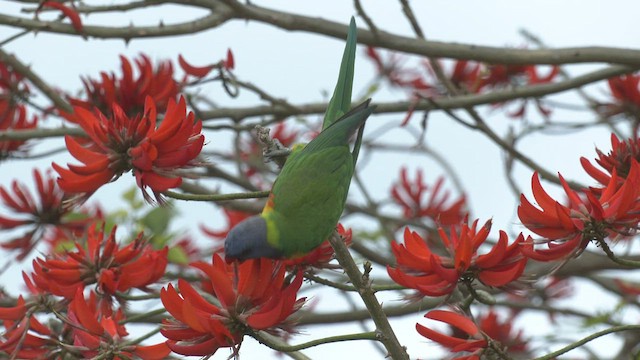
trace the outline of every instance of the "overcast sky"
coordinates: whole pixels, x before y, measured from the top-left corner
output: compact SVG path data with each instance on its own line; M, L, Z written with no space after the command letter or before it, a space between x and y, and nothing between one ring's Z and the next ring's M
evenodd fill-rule
M155 59L176 59L180 53L193 64L207 64L222 58L229 47L234 51L237 76L268 90L274 96L288 99L293 104L321 101L334 86L343 46L343 41L300 32L291 33L253 22L233 21L213 30L187 36L163 39L134 40L127 44L116 40L97 40L85 41L78 37L41 33L36 36L30 34L8 44L5 49L14 54L55 87L75 92L81 89L80 76L97 76L100 71L119 71L119 53L131 57L143 52ZM486 45L521 47L526 42L517 32L526 28L554 47L595 45L640 48L640 32L637 25L640 3L628 1L413 1L414 10L429 39ZM480 134L471 132L455 124L442 113L430 114L428 144L446 156L459 174L467 191L474 216L483 220L493 217L496 232L500 226L521 231L514 216L515 200L504 180L500 150ZM593 157L595 144L609 150L609 132L598 130L578 133L568 138L554 135L536 136L522 144L522 150L544 164L551 172L561 171L566 177L591 183L579 168L579 156ZM443 172L434 162L423 157L382 154L364 164L362 176L375 194L386 195L400 165L425 168L428 179L434 179ZM86 24L154 24L161 20L166 24L184 21L202 15L201 11L175 6L165 6L144 14L140 11L112 16L96 15L84 19ZM346 23L354 13L351 1L258 1L254 3ZM379 28L405 35L412 34L397 1L363 1L363 6ZM414 325L424 314L418 313L393 322L411 356L427 359L436 358L433 347L415 332ZM204 223L211 227L222 226L221 214L210 205L189 203L178 207L188 220L176 226L182 229L189 229L198 237L197 224ZM365 358L382 358L375 349L362 343L345 343L322 346L304 352L312 357L341 359L356 355ZM64 164L71 158L61 154L43 161L8 161L0 163L0 184L7 185L14 178L26 179L30 185L32 167L46 168L52 160ZM127 175L117 183L101 188L95 196L96 200L107 201L106 207L112 209L120 205L112 200L135 181ZM297 343L329 335L360 331L357 325L303 329ZM361 93L375 74L359 47L356 67L355 94ZM214 87L208 87L219 106L237 107L258 103L256 97L246 96L233 100ZM334 293L316 295L318 309L331 310L337 303L346 306L344 300ZM500 115L500 111L481 110L502 133L515 123ZM228 133L208 134L208 148L227 149L230 143ZM376 116L369 121L368 133L387 123L402 120L403 114L392 116ZM246 359L264 356L263 348L247 340L240 351ZM580 303L593 308L609 308L607 296L584 296ZM406 98L402 91L381 91L374 96L373 102ZM531 171L519 166L516 173L521 187L528 194ZM567 120L591 120L588 112L559 112L553 114ZM18 14L18 7L12 2L0 1L0 13ZM606 100L606 86L602 83L591 88L591 93ZM0 278L3 283L10 284L21 269L13 269ZM0 26L0 41L14 34L19 30ZM569 68L574 75L595 68L589 64ZM35 153L60 146L61 141L34 147ZM399 131L396 139L393 133L382 141L401 143L406 140ZM527 327L524 334L545 333L547 329ZM224 359L230 354L222 349L213 359ZM20 287L7 285L10 292L17 293ZM563 100L579 102L577 98L567 95ZM590 295L591 288L585 287L580 290ZM29 269L29 262L24 262L23 269ZM359 26L364 26L363 20L357 19ZM54 125L53 120L43 125Z

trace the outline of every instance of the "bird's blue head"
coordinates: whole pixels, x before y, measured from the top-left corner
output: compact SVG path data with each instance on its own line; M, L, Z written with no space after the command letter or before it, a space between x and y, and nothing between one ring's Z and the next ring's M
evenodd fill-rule
M225 241L225 258L227 262L231 262L237 260L241 262L248 259L264 257L269 258L281 258L283 253L269 244L267 240L267 227L265 219L260 216L253 216L236 225L228 234Z

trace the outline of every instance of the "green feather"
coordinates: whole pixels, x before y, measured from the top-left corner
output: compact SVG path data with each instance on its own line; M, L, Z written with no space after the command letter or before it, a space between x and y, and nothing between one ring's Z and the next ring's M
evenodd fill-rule
M332 124L344 114L347 113L351 106L351 102L354 72L357 40L357 29L354 16L351 19L339 73L338 79L331 99L328 105L323 122L323 130Z
M282 251L286 258L308 253L327 239L335 227L343 211L354 169L354 160L349 145L349 140L364 123L374 109L367 101L333 123L302 149L297 152L295 156L288 159L271 190L273 203L265 208L262 215L268 223L277 228L277 239L274 235L267 239L270 244Z

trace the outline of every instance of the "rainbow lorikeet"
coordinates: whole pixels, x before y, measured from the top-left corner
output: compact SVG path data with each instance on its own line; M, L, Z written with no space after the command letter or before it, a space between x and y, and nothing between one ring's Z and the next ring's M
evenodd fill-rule
M287 160L272 188L266 205L261 214L245 220L232 229L227 236L225 243L225 252L227 260L263 257L278 258L284 257L288 258L306 254L326 240L334 229L343 211L356 160L349 146L349 140L364 123L375 108L366 101L346 114L323 131L312 141L302 149L294 152Z
M337 84L325 115L322 132L313 140L301 149L292 152L274 183L267 202L261 214L252 217L240 223L229 232L225 241L225 254L228 261L262 257L277 258L290 258L306 254L318 246L330 236L343 212L361 143L364 123L374 110L368 100L350 110L356 46L356 31L355 22L352 17ZM358 132L353 150L349 149L349 139Z

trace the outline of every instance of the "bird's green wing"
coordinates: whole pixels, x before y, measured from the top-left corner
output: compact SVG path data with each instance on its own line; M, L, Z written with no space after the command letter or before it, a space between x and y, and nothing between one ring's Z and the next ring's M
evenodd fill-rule
M288 159L271 190L270 204L263 213L265 219L276 227L278 235L268 241L284 252L287 257L308 252L327 239L342 214L354 168L353 158L348 143L349 138L361 127L373 110L367 101L346 114L322 132L293 157Z

